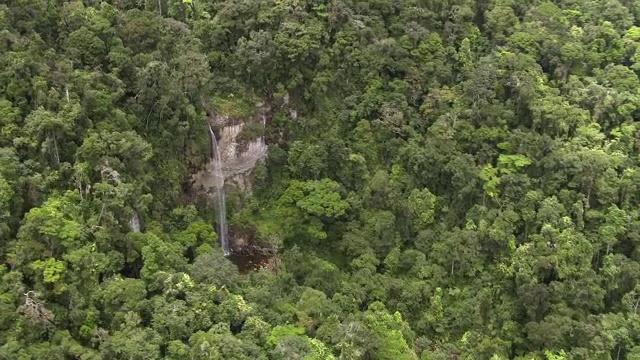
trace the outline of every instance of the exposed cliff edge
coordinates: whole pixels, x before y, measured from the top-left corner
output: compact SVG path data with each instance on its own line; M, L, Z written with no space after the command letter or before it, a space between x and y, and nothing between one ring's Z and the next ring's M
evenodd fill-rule
M266 157L267 153L267 146L263 136L259 136L255 138L251 139L242 138L241 135L247 126L246 122L234 123L229 124L227 121L218 131L219 135L219 144L222 161L222 170L224 174L225 182L239 187L244 193L251 193L251 182L249 176L257 163ZM266 122L268 110L261 107L258 116L257 120L261 130L266 126ZM215 119L214 123L219 121L224 119Z
M267 154L267 145L263 136L265 127L272 108L262 104L257 104L255 113L250 117L242 119L234 116L214 112L209 115L209 123L212 127L218 142L223 178L216 177L215 165L213 159L208 160L205 168L192 176L192 191L198 194L210 194L209 197L214 196L211 190L222 181L227 191L234 187L246 194L251 194L251 174L257 163L265 158Z

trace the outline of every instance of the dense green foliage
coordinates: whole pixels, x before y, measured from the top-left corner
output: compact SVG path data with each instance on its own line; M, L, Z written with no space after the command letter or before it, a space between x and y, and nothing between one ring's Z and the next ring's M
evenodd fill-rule
M640 78L640 3L632 0L208 0L108 1L4 0L0 6L0 261L0 359L373 359L640 359ZM253 196L230 196L231 224L254 234L263 245L279 249L279 269L242 274L218 247L211 208L189 204L183 194L191 173L204 166L210 153L206 119L212 110L237 117L250 116L255 101L281 105L286 93L290 100L267 123L268 160L256 168ZM144 231L134 233L128 224L134 212L140 216Z

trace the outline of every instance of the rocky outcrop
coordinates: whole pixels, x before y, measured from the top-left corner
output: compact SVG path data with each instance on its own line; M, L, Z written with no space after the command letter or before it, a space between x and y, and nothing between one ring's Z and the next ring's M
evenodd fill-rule
M219 131L219 144L222 161L222 170L224 174L225 182L239 187L244 193L251 193L251 182L249 176L257 163L266 157L267 153L267 146L262 136L246 141L239 140L240 135L245 127L245 122L228 126L223 126ZM266 118L262 120L262 126L265 126Z
M251 174L257 163L265 158L267 154L267 146L263 136L248 137L245 132L248 127L261 129L257 133L263 133L272 108L259 104L256 109L255 115L250 118L244 119L233 118L227 115L214 113L209 116L209 122L213 129L218 143L218 150L220 154L223 179L217 176L213 160L208 161L205 169L194 174L192 178L192 188L196 193L213 195L212 189L217 186L223 181L226 189L234 187L247 194L251 193Z

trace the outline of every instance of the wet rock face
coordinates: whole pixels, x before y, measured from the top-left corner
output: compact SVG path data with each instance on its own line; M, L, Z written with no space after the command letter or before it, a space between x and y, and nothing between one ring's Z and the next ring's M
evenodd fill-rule
M246 193L251 193L251 185L250 176L257 163L267 156L267 146L263 137L259 136L252 138L248 138L242 134L246 129L248 124L265 128L270 107L259 104L255 115L248 119L235 119L226 115L214 114L210 116L209 121L214 130L218 143L221 160L223 179L219 179L214 173L212 160L208 162L206 168L193 175L193 188L196 192L209 194L211 189L223 181L225 187L235 187Z
M245 126L244 122L239 124L222 127L219 132L220 136L219 144L222 163L222 170L224 174L225 182L234 184L246 192L251 192L250 183L246 177L255 167L258 161L262 160L267 155L267 146L263 137L260 137L244 142L238 138Z

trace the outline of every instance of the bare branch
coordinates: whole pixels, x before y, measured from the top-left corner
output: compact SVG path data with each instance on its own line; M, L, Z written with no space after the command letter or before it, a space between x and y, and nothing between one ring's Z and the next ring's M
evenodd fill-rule
M36 292L31 290L24 294L24 301L22 305L17 308L17 313L24 315L27 319L33 323L40 323L45 325L49 325L53 323L54 318L54 314L50 310L46 309L44 300L40 299L40 294Z

